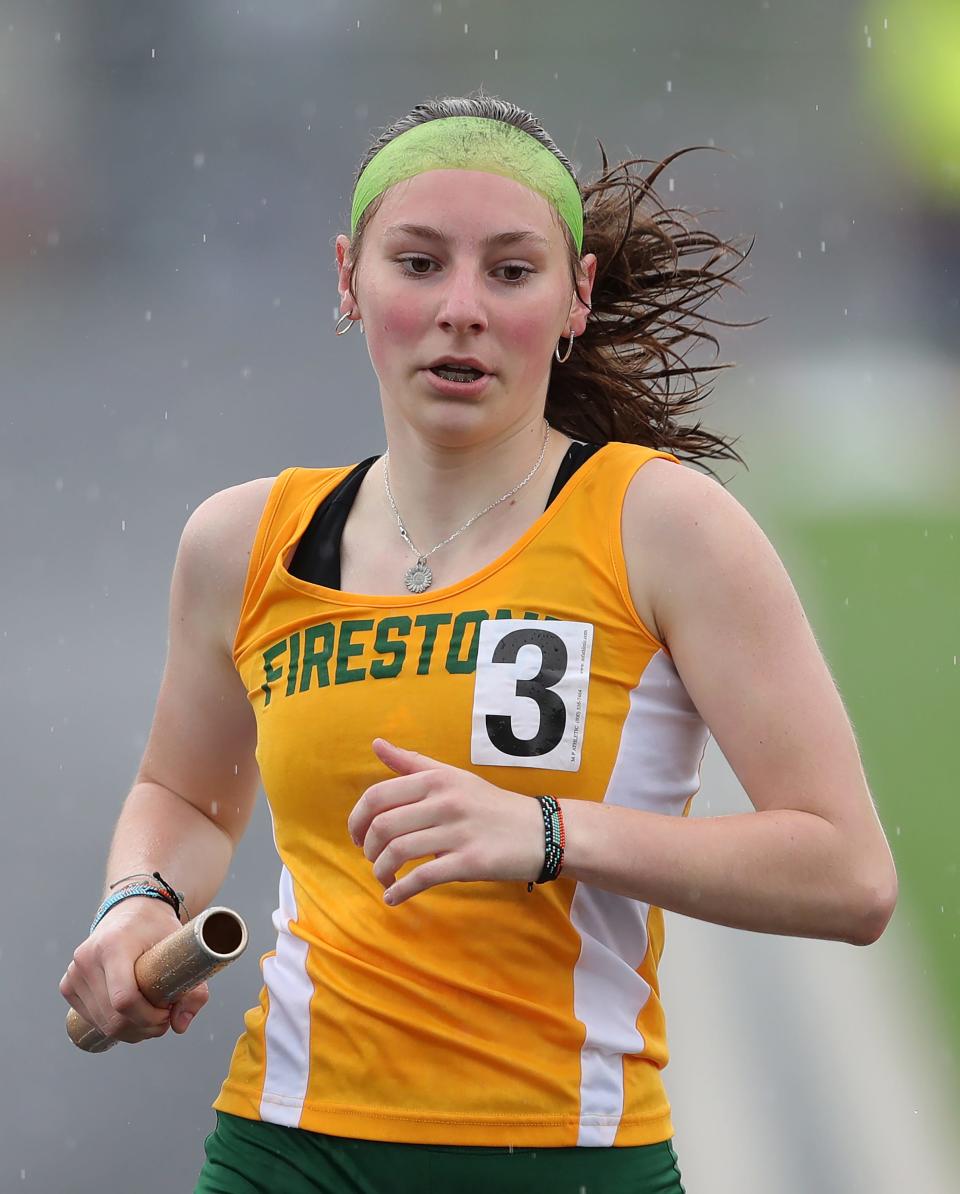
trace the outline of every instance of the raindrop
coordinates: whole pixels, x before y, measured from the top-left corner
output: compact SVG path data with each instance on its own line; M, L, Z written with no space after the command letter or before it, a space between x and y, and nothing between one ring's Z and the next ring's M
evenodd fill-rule
M121 519L121 530L125 532L125 519Z
M825 241L822 240L820 243L820 249L822 253L825 253L826 249Z
M844 306L843 310L843 314L845 317L848 313L848 308Z
M59 43L61 40L61 34L58 30L56 33L55 31L54 38L55 42Z
M782 200L778 202L779 210L783 210L784 206L784 204Z
M21 1167L20 1174L21 1180L24 1181L26 1180L26 1169Z
M436 0L433 4L432 8L434 15L441 15L443 6L440 0Z
M207 234L203 232L202 237L202 243L206 244L207 238Z
M896 837L901 835L901 828L898 824L895 828Z
M844 604L845 606L849 606L849 596L848 596L844 598Z
M494 60L497 61L499 57L499 50L495 48L494 53Z
M146 322L150 322L152 319L152 310L147 310L144 317Z
M214 800L211 803L211 813L214 817L217 815L219 806L218 801Z
M181 360L181 368L185 369L189 367L189 360L185 358Z
M58 492L62 492L64 486L64 482L62 477L58 477L55 482L55 488Z
M249 379L251 375L251 369L245 366L241 370L241 377L245 380Z
M202 151L196 151L193 156L193 167L198 170L203 168L205 164L205 153Z
M666 89L668 93L672 91L672 80L666 80Z
M672 177L668 179L668 189L671 194L674 190L674 181L675 181Z
M272 304L274 308L279 308L280 304L280 297L273 297ZM336 308L334 308L334 312L336 315Z
M238 776L238 764L234 762L234 774Z
M885 17L883 20L883 28L886 30L888 27L888 18Z
M464 35L468 34L469 30L469 26L466 22L464 25Z
M802 250L797 250L797 255L798 259L802 259Z
M168 421L168 412L166 409L164 412L164 421Z
M155 60L156 54L155 48L151 48L151 58Z

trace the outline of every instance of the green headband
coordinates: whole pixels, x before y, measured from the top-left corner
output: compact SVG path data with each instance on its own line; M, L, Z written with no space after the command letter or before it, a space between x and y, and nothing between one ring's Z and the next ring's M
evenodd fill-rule
M351 236L368 205L389 187L400 181L430 170L463 169L492 173L513 179L542 195L553 205L569 227L578 251L582 250L583 230L583 208L578 186L566 168L554 154L528 133L499 120L468 116L434 119L418 125L395 138L378 151L361 173L354 192L351 221Z

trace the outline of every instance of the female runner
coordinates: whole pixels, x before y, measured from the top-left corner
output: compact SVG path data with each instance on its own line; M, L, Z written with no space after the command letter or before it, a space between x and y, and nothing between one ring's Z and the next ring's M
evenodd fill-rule
M626 161L585 186L535 118L508 102L482 95L421 104L376 140L358 171L350 234L336 238L342 332L359 320L379 384L388 451L351 467L296 467L213 494L187 520L172 577L169 653L149 741L113 837L106 900L60 985L66 1000L102 1031L128 1043L183 1030L208 997L205 985L160 1011L137 992L133 960L217 894L263 778L281 864L276 950L265 956L260 1004L249 1011L220 1092L197 1193L380 1194L409 1191L648 1194L683 1190L661 1072L668 1058L657 976L665 909L740 929L868 944L881 934L896 902L897 874L864 777L853 731L788 576L764 533L720 483L680 459L741 458L721 437L676 419L703 395L671 393L671 380L694 377L674 346L702 333L690 313L730 279L710 268L731 246L672 220L651 186ZM689 819L708 735L713 733L756 809L751 814ZM680 269L681 256L715 249L706 267Z

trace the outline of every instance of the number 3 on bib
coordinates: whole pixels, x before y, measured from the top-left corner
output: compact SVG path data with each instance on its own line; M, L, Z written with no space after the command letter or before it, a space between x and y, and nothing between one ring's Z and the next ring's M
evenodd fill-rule
M477 652L471 742L471 762L477 764L530 767L568 771L579 771L587 705L593 624L582 622L488 619L481 624Z

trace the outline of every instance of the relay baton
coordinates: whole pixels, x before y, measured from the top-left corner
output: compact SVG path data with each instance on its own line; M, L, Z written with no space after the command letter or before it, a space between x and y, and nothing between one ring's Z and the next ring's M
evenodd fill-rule
M171 1005L187 992L240 956L246 948L248 939L246 925L237 913L225 907L215 906L204 910L173 933L143 953L134 963L134 974L140 991L149 1002L160 1008ZM106 1037L71 1007L66 1018L66 1033L79 1048L92 1053L103 1053L117 1043L116 1038Z

